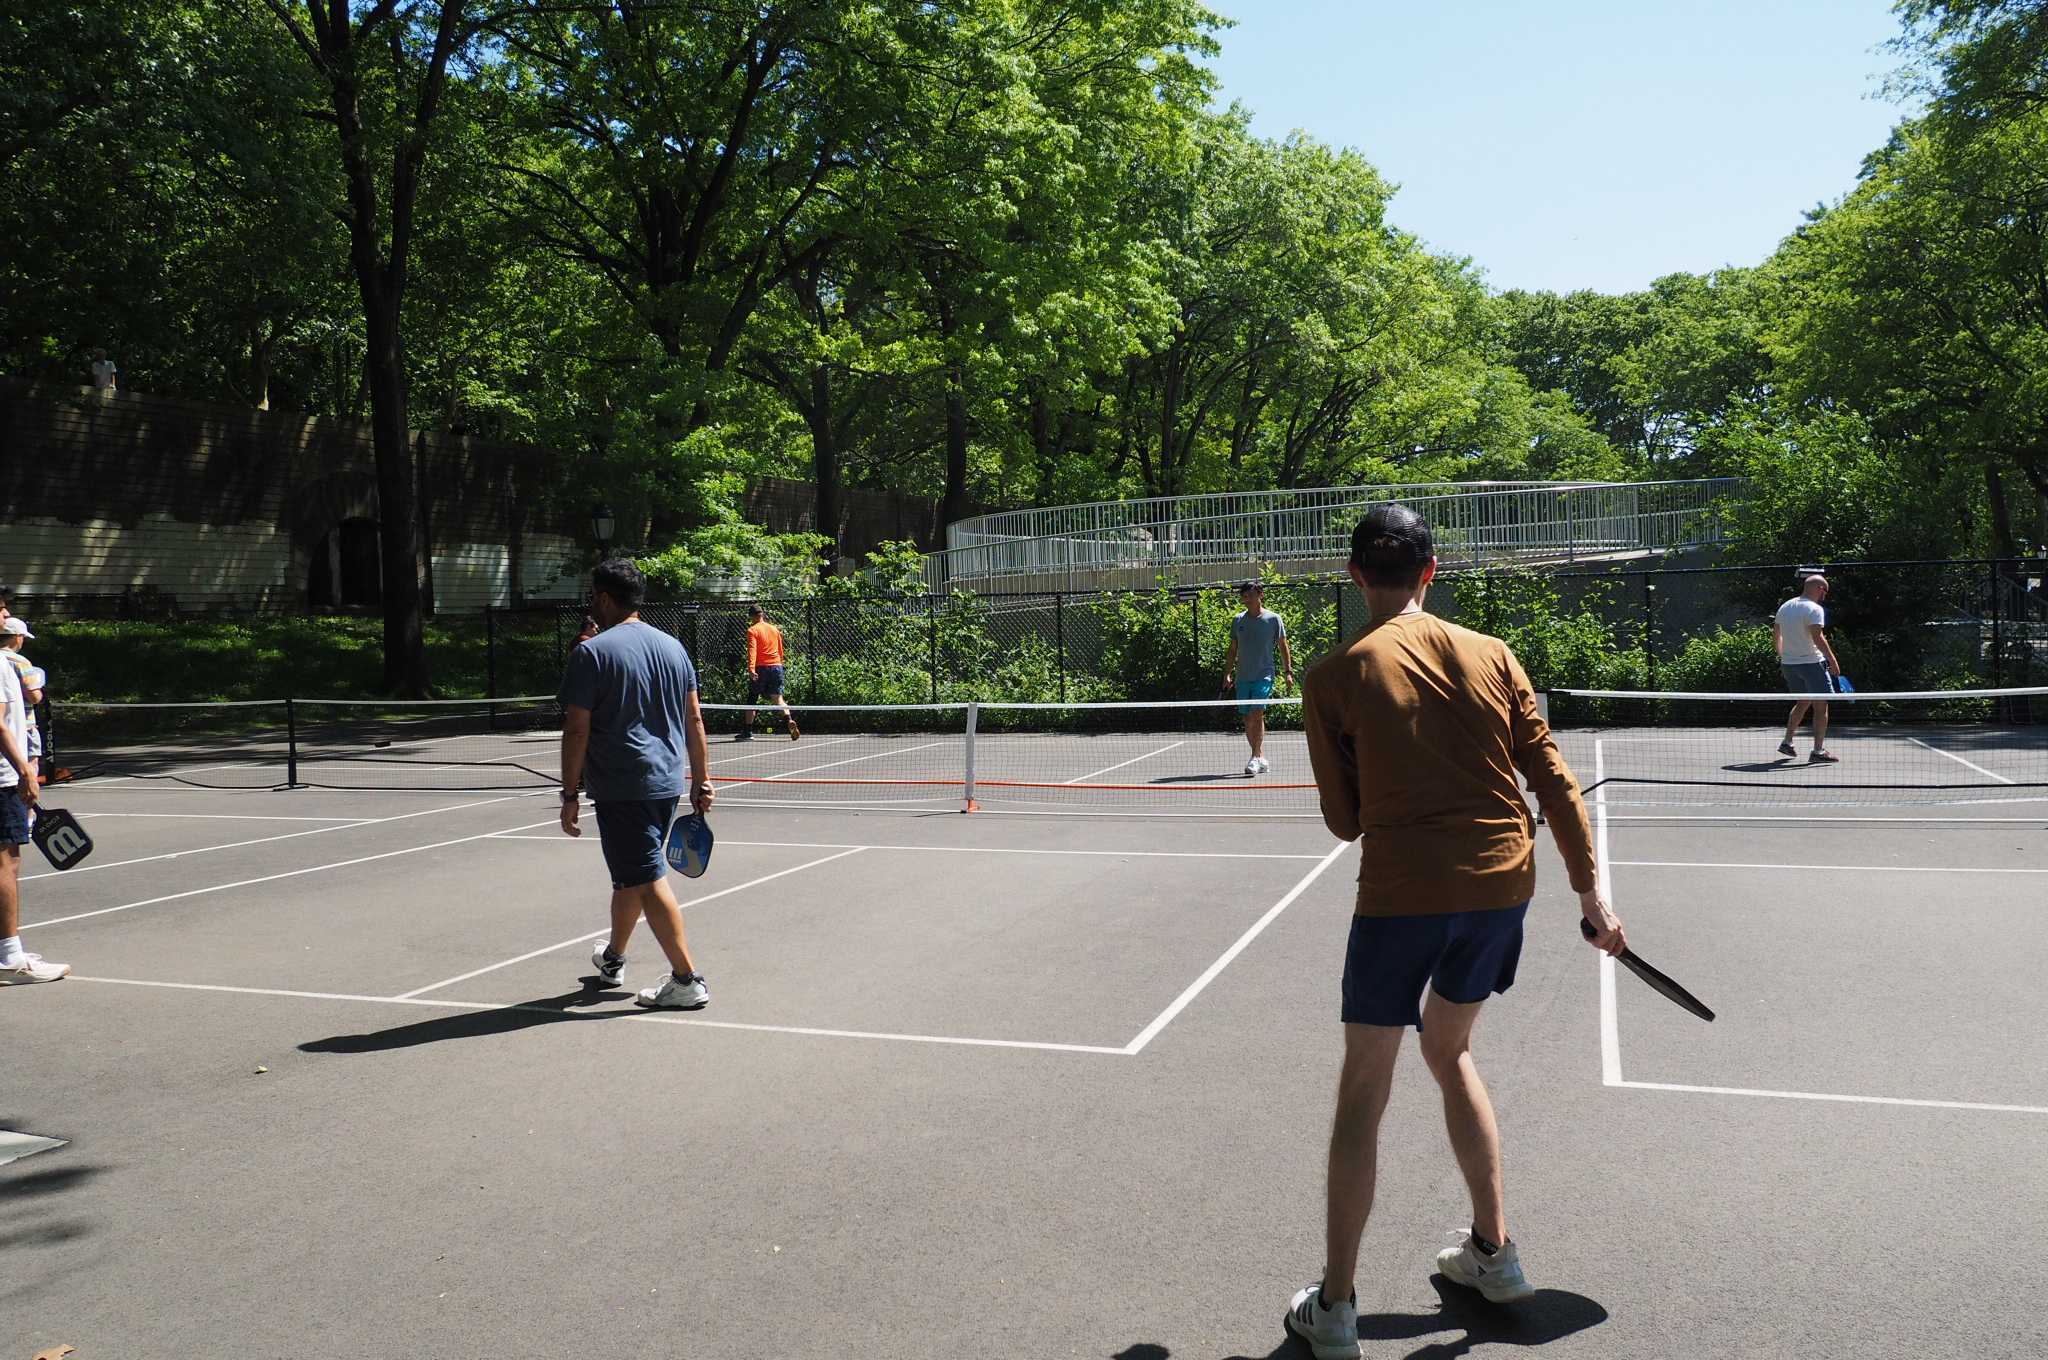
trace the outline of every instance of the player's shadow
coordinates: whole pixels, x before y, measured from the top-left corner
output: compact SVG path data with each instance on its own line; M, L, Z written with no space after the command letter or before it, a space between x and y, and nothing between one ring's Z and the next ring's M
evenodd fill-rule
M86 1219L56 1217L63 1212L61 1201L51 1198L81 1187L107 1169L93 1164L67 1166L59 1164L28 1170L0 1167L0 1255L19 1249L60 1245L86 1236L96 1230L96 1224ZM16 1124L0 1118L0 1128L15 1128Z
M616 1018L643 1012L616 1007L623 994L617 989L580 988L575 991L489 1009L462 1011L377 1031L338 1035L299 1044L301 1052L348 1054L384 1052L438 1042L503 1035L546 1024Z
M1240 773L1209 773L1165 776L1156 777L1146 782L1155 785L1168 785L1225 782L1243 782L1253 777Z
M1830 768L1826 762L1817 763L1792 757L1781 756L1770 760L1727 764L1721 767L1724 771L1739 773L1765 773L1822 768Z
M1405 1354L1405 1360L1458 1360L1482 1345L1542 1346L1604 1323L1610 1316L1604 1307L1590 1298L1565 1290L1539 1289L1531 1298L1510 1306L1495 1305L1438 1275L1430 1280L1440 1299L1439 1310L1427 1313L1367 1313L1359 1316L1358 1333L1367 1355L1395 1355L1388 1343L1408 1342L1456 1332L1444 1340L1432 1340ZM1311 1354L1306 1344L1291 1336L1263 1357L1236 1356L1229 1360L1303 1360ZM1162 1357L1164 1348L1153 1348Z

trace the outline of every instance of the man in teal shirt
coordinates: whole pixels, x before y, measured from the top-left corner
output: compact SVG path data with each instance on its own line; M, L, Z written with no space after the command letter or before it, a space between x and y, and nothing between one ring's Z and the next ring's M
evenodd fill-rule
M1226 660L1225 685L1233 685L1251 752L1244 771L1250 777L1271 770L1262 753L1265 731L1265 705L1262 701L1272 698L1277 676L1284 676L1283 694L1292 684L1292 661L1284 622L1278 614L1263 608L1263 587L1256 581L1241 586L1242 610L1231 621L1231 641Z

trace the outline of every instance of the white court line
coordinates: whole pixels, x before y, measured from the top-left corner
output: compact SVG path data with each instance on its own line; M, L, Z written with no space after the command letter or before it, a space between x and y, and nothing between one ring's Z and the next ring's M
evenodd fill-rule
M1887 816L1840 816L1821 813L1808 815L1794 814L1632 814L1616 813L1611 819L1620 822L1721 822L1751 824L1781 823L1802 828L1827 823L1920 825L2040 825L2048 820L2048 813L2032 817L1942 816L1901 817Z
M391 998L395 1000L410 1000L436 990L462 982L565 948L608 936L608 928L590 932L415 989ZM748 889L794 873L852 855L865 847L849 847L837 853L771 873L679 903L680 908L687 909L709 901Z
M1791 1091L1632 1081L1617 1081L1607 1083L1629 1089L1841 1103L1851 1103L1974 1111L2019 1113L2048 1115L2048 1107L2023 1105Z
M1137 858L1256 860L1317 860L1323 856L1313 854L1230 852L1190 852L1014 847L919 845L880 843L831 843L735 840L720 838L718 845L760 848L845 849L978 854L1038 855ZM564 837L500 832L499 839L556 844L576 844Z
M390 997L72 975L68 981L230 994L418 1007L471 1012L504 1011L676 1025L739 1031L928 1044L1129 1056L1125 1047L822 1028L724 1021L670 1013L638 1010L565 1012L555 1007L453 1001L431 998L402 999Z
M23 882L56 877L61 874L67 878L92 871L192 856L222 850L309 836L370 825L377 825L535 796L529 792L377 818L359 819L307 830L249 839L244 841L205 846L118 861L88 864L61 871L53 870L21 877Z
M1124 1051L1133 1056L1137 1055L1241 953L1272 921L1305 892L1324 871L1350 846L1351 842L1339 842L1276 903L1250 927L1213 963L1130 1042Z
M85 814L92 818L221 820L295 822L360 822L368 819L355 816L330 816L326 817L282 815L197 813L157 813L101 810L95 809Z
M1063 782L1070 785L1080 783L1148 759L1187 744L1185 739L1167 745L1113 765Z
M889 750L779 773L767 776L758 782L774 782L804 774L870 760L881 759L892 756L949 744L946 740L923 743L907 747L897 747Z
M421 846L408 847L343 861L297 869L240 881L215 885L52 919L25 923L39 930L52 926L182 899L356 865L495 837L498 832L485 832ZM510 829L515 830L554 824L560 819L553 818Z
M1625 867L1646 867L1688 869L1727 869L1846 872L1893 872L1947 874L2039 875L2048 873L2048 868L1960 866L1910 866L1859 864L1843 865L1799 863L1676 862L1672 861L1615 861Z
M1603 1085L1618 1086L1622 1081L1619 1047L1615 968L1614 957L1601 950L1599 954L1600 1016ZM1604 763L1604 748L1600 739L1595 740L1596 784L1595 793L1596 871L1609 896L1610 908L1614 905L1615 891L1611 871Z
M1908 736L1911 743L1954 761L1977 773L1981 774L2002 784L2013 785L2016 781L1991 771L1973 762L1953 753L1932 745L1918 737Z

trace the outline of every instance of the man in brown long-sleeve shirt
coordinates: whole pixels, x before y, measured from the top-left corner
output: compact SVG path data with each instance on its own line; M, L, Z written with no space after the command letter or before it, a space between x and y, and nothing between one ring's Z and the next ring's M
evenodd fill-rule
M1524 778L1544 809L1598 948L1619 953L1623 931L1600 892L1591 830L1575 779L1556 750L1521 666L1504 642L1435 619L1422 606L1436 567L1430 527L1407 506L1374 506L1354 532L1349 572L1369 604L1370 624L1350 645L1315 666L1303 684L1305 726L1324 819L1335 836L1362 843L1359 885L1343 983L1345 1054L1329 1153L1326 1258L1322 1280L1296 1293L1286 1323L1324 1360L1358 1356L1354 1281L1357 1253L1374 1192L1378 1129L1405 1029L1419 1027L1423 1057L1441 1087L1449 1139L1471 1193L1474 1224L1465 1243L1436 1257L1441 1273L1499 1303L1531 1295L1505 1221L1498 1133L1490 1100L1473 1062L1470 1038L1484 1000L1512 985L1521 945L1523 918L1534 888L1534 822L1517 777Z

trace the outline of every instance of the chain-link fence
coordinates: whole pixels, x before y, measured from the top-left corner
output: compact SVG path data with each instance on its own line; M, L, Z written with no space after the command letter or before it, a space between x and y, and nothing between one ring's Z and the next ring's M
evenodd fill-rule
M1210 698L1221 692L1238 592L1226 586L1117 592L788 599L759 602L786 638L788 697L795 703L901 704L962 700L1068 702ZM1733 691L1779 687L1771 616L1813 566L1780 565L1557 572L1497 571L1447 573L1430 591L1428 607L1442 618L1510 639L1539 685ZM2048 563L1968 560L1828 564L1830 632L1846 668L1862 688L1912 689L2048 683ZM583 620L580 607L491 611L491 695L550 692ZM746 701L746 604L703 601L649 604L644 616L684 641L699 666L707 702ZM1367 625L1365 601L1348 582L1319 579L1267 582L1264 604L1284 619L1297 675Z

